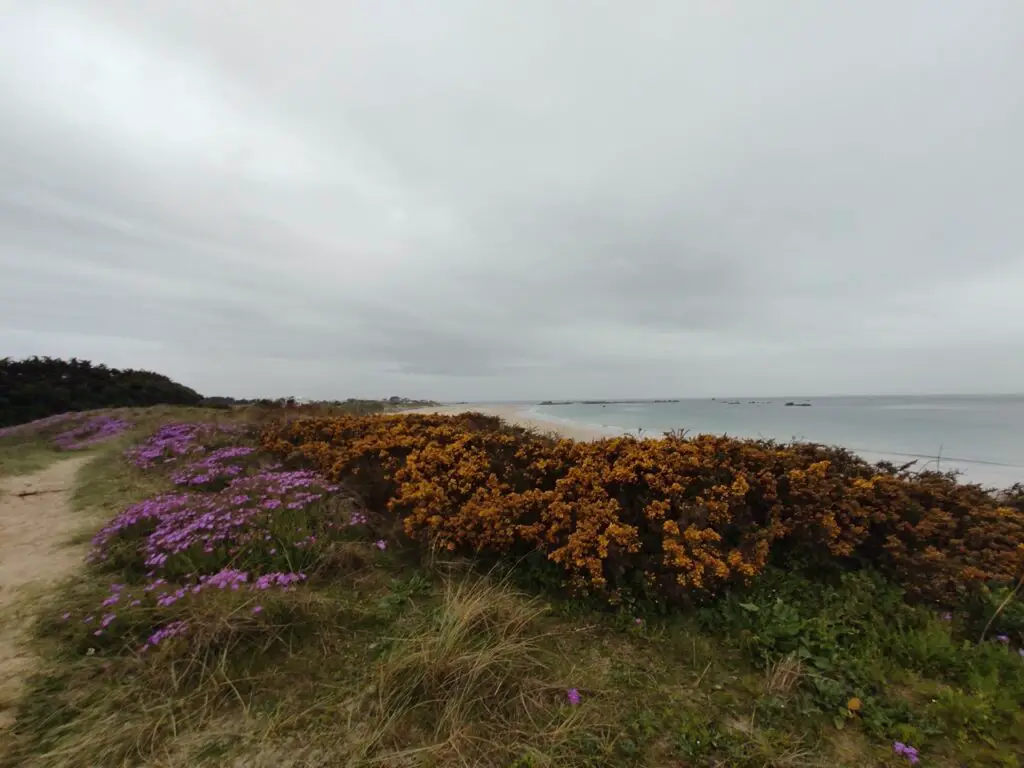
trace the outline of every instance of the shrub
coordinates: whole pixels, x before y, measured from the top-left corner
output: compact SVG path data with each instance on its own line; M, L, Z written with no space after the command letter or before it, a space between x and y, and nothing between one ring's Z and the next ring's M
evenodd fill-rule
M772 562L838 569L871 562L901 584L912 597L955 604L984 584L1012 584L1024 565L1024 513L980 489L939 473L908 474L883 465L873 466L842 450L813 445L674 434L661 439L613 438L591 442L547 439L476 413L457 416L395 415L291 420L264 430L262 446L291 461L308 462L335 482L344 480L372 505L384 504L403 521L406 533L448 549L521 556L538 550L564 570L568 582L581 594L599 593L615 601L630 596L676 603L717 592L730 584L747 584Z
M22 360L0 359L0 427L20 424L56 414L117 407L148 406L161 404L182 405L198 405L203 398L197 392L157 373L130 369L120 370L77 359L66 360L34 357Z

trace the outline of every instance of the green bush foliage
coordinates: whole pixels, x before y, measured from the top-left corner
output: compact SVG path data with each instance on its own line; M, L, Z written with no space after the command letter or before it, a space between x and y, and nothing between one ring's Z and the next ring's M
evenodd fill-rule
M47 357L34 357L23 360L0 359L0 427L26 423L56 414L117 407L149 406L162 404L175 405L197 405L203 400L199 393L160 374L147 371L111 368L75 358L64 360Z

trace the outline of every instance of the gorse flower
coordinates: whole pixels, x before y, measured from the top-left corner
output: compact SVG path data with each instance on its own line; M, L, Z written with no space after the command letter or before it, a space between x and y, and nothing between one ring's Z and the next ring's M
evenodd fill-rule
M261 436L262 448L291 461L307 461L335 483L344 478L362 497L399 517L407 534L450 550L498 555L534 549L562 568L567 585L620 602L628 590L672 602L686 602L692 592L714 593L756 579L780 551L814 559L855 557L876 563L914 598L952 602L972 583L1011 583L1024 563L1024 514L981 490L932 473L919 477L874 466L842 450L801 443L789 445L708 435L640 439L627 436L589 442L552 440L512 428L482 414L440 415L404 414L297 419L268 427ZM922 511L911 520L905 515L908 509ZM350 524L366 522L353 513Z

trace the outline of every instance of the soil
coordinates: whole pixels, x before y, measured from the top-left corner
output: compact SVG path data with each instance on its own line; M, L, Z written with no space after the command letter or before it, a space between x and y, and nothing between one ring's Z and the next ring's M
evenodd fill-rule
M35 616L26 604L28 598L70 576L82 563L85 547L68 544L69 540L82 529L83 520L71 508L70 500L77 473L88 457L76 457L61 461L33 474L0 479L0 734L9 726L13 715L12 706L18 696L25 678L32 670L35 656L27 646L27 633Z

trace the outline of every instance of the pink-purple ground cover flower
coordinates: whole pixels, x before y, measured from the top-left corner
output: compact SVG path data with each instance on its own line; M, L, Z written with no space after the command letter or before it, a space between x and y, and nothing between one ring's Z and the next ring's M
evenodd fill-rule
M55 439L56 446L63 450L77 450L84 449L113 438L132 428L133 424L126 420L109 415L101 415L89 418L85 422L57 435Z
M177 486L198 487L220 482L222 483L241 475L245 471L244 466L238 461L254 454L255 448L248 446L227 446L213 451L188 463L171 474L171 479Z
M55 446L62 450L80 450L110 439L123 433L133 426L130 422L109 414L96 414L96 412L69 412L50 416L30 422L0 429L0 438L36 435L61 427L65 429L54 437Z
M259 556L273 547L266 543L293 544L319 532L326 534L330 529L310 530L312 522L302 512L337 489L311 471L261 471L260 473L236 478L220 491L208 493L189 491L161 495L130 506L94 537L94 560L105 560L110 546L120 539L143 537L138 549L148 569L167 569L174 556L185 555L171 572L190 572L198 561L210 560L202 555L214 555L218 563L228 556L240 556L243 549Z
M175 462L183 458L198 454L205 454L208 444L219 438L244 434L244 427L237 425L194 423L170 423L162 426L145 441L127 451L128 460L139 468L146 469L159 465Z
M142 648L151 647L189 631L178 604L212 590L253 593L269 590L293 590L308 579L302 565L316 562L315 546L341 534L349 525L366 522L365 516L352 514L349 520L334 520L315 506L339 488L312 471L300 470L284 471L278 463L261 466L253 446L230 445L211 448L202 441L239 440L238 430L209 425L173 424L160 428L150 439L127 452L128 459L142 469L172 466L171 480L186 487L179 491L164 493L127 507L93 538L92 561L124 572L136 586L115 582L97 612L103 617L95 631L100 637L111 627L118 628L116 610L142 609L152 630ZM216 489L209 488L210 477L221 480ZM93 624L95 616L87 616L82 623ZM252 616L263 610L258 606L250 612Z
M919 762L919 753L917 749L896 740L893 745L893 749L896 754L904 756L910 764L914 765Z
M80 412L67 412L50 416L29 422L10 426L0 429L0 438L16 436L22 436L28 434L41 432L50 428L71 423L87 415Z

